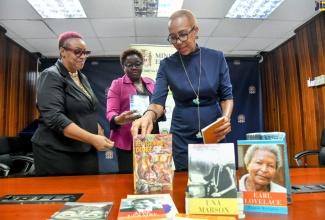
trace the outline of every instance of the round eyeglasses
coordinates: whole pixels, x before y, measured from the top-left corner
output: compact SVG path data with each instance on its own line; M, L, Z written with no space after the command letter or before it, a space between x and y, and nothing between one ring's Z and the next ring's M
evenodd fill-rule
M137 62L133 63L124 63L124 66L129 69L132 69L134 67L138 69L141 68L143 63L141 62Z
M66 47L61 47L64 48L66 50L74 53L76 57L78 57L82 56L83 53L85 56L85 57L89 57L89 56L91 53L91 51L86 51L88 50L83 51L79 49L73 49Z
M188 40L188 35L194 30L195 26L193 26L191 30L187 33L181 33L178 37L171 35L172 36L168 36L167 41L172 44L176 44L178 39L179 40L182 42L184 42Z

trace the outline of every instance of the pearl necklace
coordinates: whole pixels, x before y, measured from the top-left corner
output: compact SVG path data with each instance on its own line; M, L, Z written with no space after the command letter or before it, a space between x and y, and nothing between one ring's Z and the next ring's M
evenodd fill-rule
M200 125L200 108L199 110L200 104L199 98L200 86L200 82L202 71L202 67L201 69L202 64L201 55L201 48L199 48L200 50L200 70L199 77L198 90L197 94L192 84L187 72L184 64L180 52L179 55L180 59L186 75L189 83L193 91L196 96L196 99L193 99L193 103L195 103L198 107L198 133L196 135L197 138L202 138L201 130Z

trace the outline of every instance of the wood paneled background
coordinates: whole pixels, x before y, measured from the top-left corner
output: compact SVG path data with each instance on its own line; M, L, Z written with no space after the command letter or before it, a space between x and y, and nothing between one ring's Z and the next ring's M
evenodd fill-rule
M325 85L314 87L307 87L307 78L314 80L316 76L325 75L325 61L324 57L325 47L325 20L324 13L320 13L295 31L296 35L292 38L271 52L267 53L261 66L261 74L263 98L263 107L265 131L281 131L286 133L288 148L288 152L291 166L296 166L296 162L293 159L293 155L299 151L311 149L319 149L322 129L325 128L325 111L324 107L325 97ZM307 165L314 166L318 165L318 161L316 156L307 156L305 161Z
M19 132L21 131L35 119L38 117L37 110L35 106L35 97L37 73L37 57L20 46L7 37L5 35L6 30L0 26L0 136L18 136Z
M264 60L261 64L261 74L263 98L263 107L265 131L279 131L286 132L290 166L297 166L292 157L295 153L307 149L319 149L321 132L325 125L325 111L324 107L325 99L325 86L311 87L307 88L307 78L313 79L317 76L325 74L325 61L324 57L325 49L325 20L324 13L319 13L318 15L296 30L296 35L284 43L274 50L264 55ZM35 97L37 73L37 57L24 49L5 36L5 30L0 27L0 118L0 135L13 136L18 135L20 131L37 118L38 113L35 107ZM317 165L317 156L310 156L306 161L308 165Z

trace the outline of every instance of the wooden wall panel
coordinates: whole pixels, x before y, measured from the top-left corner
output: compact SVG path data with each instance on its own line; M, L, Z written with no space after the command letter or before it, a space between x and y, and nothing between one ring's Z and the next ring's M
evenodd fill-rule
M325 85L314 87L307 87L307 78L314 80L316 76L325 75L325 62L324 58L325 48L325 20L324 13L320 13L295 31L296 35L279 47L265 55L264 60L261 66L261 74L263 94L266 99L263 103L265 131L286 131L290 166L296 166L296 162L291 157L296 153L303 150L320 149L320 137L322 130L325 126ZM317 157L310 156L304 161L310 166L318 166Z
M37 57L26 50L5 36L6 30L0 26L0 48L2 48L0 54L0 119L0 136L18 136L19 132L36 119L38 115L35 103L35 90L37 74L36 72L37 66Z

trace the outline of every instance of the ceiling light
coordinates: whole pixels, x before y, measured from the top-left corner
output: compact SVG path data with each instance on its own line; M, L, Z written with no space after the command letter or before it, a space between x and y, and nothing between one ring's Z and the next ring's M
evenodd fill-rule
M135 16L138 17L168 17L174 12L177 10L181 9L183 2L183 0L134 0L134 4Z
M273 12L284 0L236 0L226 16L226 17L231 18L252 18L263 19L269 16L269 14Z
M80 0L27 0L43 18L86 18L85 12L84 11L79 1Z

